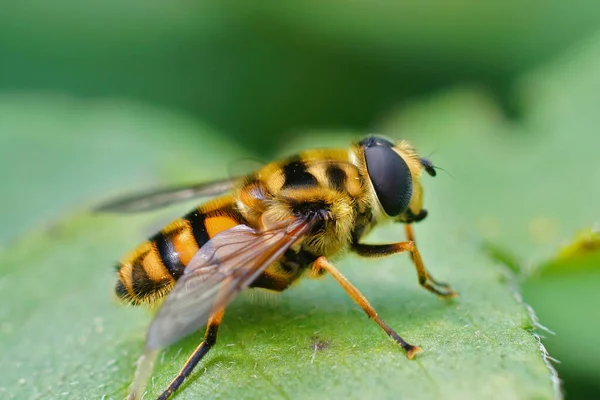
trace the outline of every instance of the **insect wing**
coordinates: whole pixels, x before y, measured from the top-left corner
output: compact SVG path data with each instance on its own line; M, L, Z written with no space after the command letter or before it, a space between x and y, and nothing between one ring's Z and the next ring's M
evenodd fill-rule
M157 189L120 198L106 203L96 207L94 211L99 212L107 212L130 213L148 211L163 207L194 198L213 196L224 193L232 189L242 179L237 177L215 181L183 186Z
M164 347L184 337L205 325L210 315L222 309L247 287L270 265L281 257L289 247L309 232L312 225L311 221L295 219L273 229L263 232L258 232L245 225L239 225L216 235L199 250L187 266L184 273L166 299L149 328L145 347L150 351Z

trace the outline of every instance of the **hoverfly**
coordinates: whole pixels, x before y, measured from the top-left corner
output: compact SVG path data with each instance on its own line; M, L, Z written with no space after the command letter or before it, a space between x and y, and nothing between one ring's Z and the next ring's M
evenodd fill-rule
M436 281L426 269L415 243L411 224L423 220L428 214L423 208L422 171L435 177L435 169L430 161L419 156L411 144L403 140L393 142L380 136L369 136L345 149L322 149L308 150L264 166L248 176L177 188L170 188L118 200L100 207L102 211L130 212L146 210L197 197L223 195L201 205L183 217L172 222L125 257L118 267L118 280L115 291L120 298L132 304L151 303L166 295L165 300L148 329L144 355L140 359L129 398L139 396L150 374L158 351L206 325L205 338L159 398L165 400L175 391L214 345L225 308L245 288L257 288L281 292L302 276L316 277L329 273L355 302L390 336L405 350L410 360L422 349L407 342L382 320L360 291L329 261L349 249L363 257L380 257L408 251L415 265L420 285L443 298L458 296L447 284ZM365 244L360 239L375 226L385 221L404 222L408 241L387 244Z

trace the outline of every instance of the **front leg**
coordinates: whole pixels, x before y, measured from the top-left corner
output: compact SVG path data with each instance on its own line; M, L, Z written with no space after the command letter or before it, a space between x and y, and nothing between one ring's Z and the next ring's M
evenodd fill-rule
M362 244L355 241L350 248L359 255L373 258L386 256L403 252L409 251L416 268L420 285L439 296L444 298L457 297L458 293L452 290L448 284L437 281L430 274L425 267L420 254L415 244L413 231L411 226L407 223L406 230L408 241L389 244Z

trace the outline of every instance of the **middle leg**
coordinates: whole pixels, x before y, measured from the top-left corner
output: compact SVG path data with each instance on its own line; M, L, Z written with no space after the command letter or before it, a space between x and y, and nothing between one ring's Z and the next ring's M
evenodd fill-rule
M431 275L426 269L420 254L415 244L413 231L411 226L407 223L406 228L406 233L409 240L405 242L401 242L389 244L369 244L353 243L351 249L359 255L365 257L373 257L371 258L382 257L408 251L416 267L419 283L425 288L443 298L457 297L458 293L452 290L449 284L437 281Z

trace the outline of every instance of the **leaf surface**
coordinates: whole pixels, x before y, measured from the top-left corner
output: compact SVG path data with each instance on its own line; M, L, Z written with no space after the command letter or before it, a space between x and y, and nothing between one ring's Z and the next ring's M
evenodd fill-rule
M329 276L317 281L304 281L275 300L258 302L244 295L227 310L217 345L174 398L317 398L364 398L461 399L467 397L507 399L555 399L551 376L532 331L532 318L515 295L507 269L487 258L465 230L460 209L447 200L458 189L439 179L425 178L430 217L416 227L417 240L427 266L437 279L450 282L462 297L445 303L419 287L412 264L406 254L379 260L362 260L350 255L336 264L369 299L384 320L410 342L425 349L415 360L409 361L399 347L360 311ZM92 216L80 210L61 221L39 229L7 247L0 256L0 292L4 300L0 306L0 371L0 390L5 398L35 398L123 399L143 347L144 333L152 314L142 308L120 307L112 297L115 261L159 226L188 209L182 208L138 216ZM54 176L54 183L72 179L80 162L88 172L104 166L110 166L78 187L69 187L72 194L84 189L91 195L97 179L103 183L114 177L114 186L123 190L146 183L201 179L226 170L226 163L245 154L207 129L172 116L156 115L155 110L136 109L137 115L152 121L142 129L114 108L108 108L76 117L79 123L71 127L53 126L59 138L99 123L106 128L96 145L113 146L98 160L84 158ZM157 362L147 398L152 398L163 390L201 339L201 333L187 338L166 350ZM368 237L371 242L404 240L402 226L385 226ZM46 152L78 153L82 142L63 140L55 150L47 143ZM40 115L55 116L56 107L41 100L36 106ZM67 121L80 104L64 104L60 121ZM121 121L124 128L112 137L106 121ZM322 142L348 143L340 136ZM315 146L315 142L308 140L297 147ZM115 157L114 148L123 152ZM136 150L135 157L126 150Z

